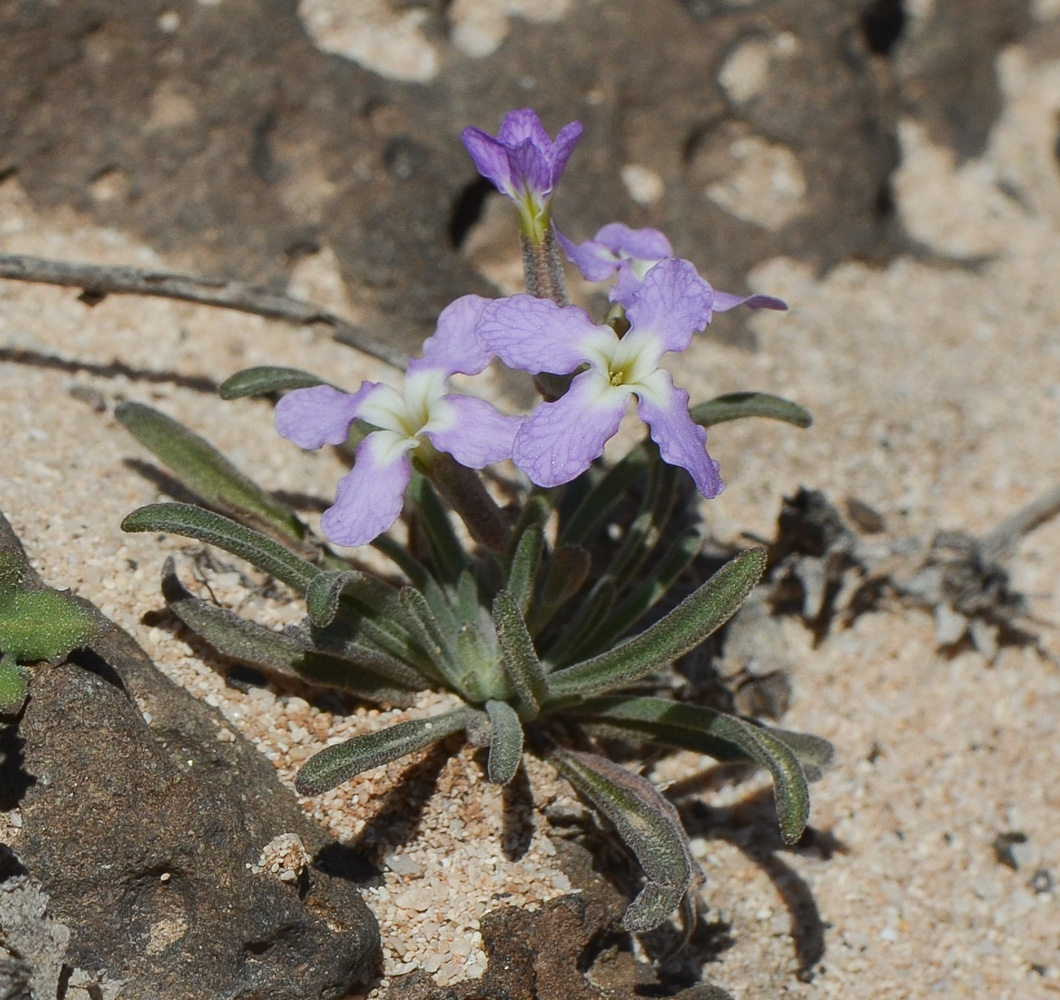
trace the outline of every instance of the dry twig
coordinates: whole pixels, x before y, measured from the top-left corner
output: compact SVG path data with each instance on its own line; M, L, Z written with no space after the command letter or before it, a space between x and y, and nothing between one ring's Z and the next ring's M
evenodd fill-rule
M408 359L403 352L374 338L362 329L323 308L287 295L237 281L200 277L170 272L57 261L17 254L0 254L0 278L81 288L83 300L91 306L109 294L129 294L163 297L236 310L299 324L323 324L331 328L335 339L364 353L399 368L404 368Z

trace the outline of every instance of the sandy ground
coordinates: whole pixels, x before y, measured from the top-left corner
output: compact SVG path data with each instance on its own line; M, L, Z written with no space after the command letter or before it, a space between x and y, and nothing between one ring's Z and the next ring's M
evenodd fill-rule
M710 919L728 922L731 944L705 972L741 1000L782 996L1042 998L1060 994L1060 901L1038 870L1060 877L1058 806L1060 669L1033 649L1004 648L993 664L971 650L941 658L927 612L870 613L816 647L794 621L784 625L793 651L795 700L784 724L833 739L839 762L814 789L812 824L840 845L829 859L792 851L765 865L705 830L694 842L709 877L703 891ZM695 398L746 388L777 392L808 405L818 420L808 432L752 421L713 430L710 445L729 486L708 513L720 537L772 532L781 497L804 485L863 500L885 515L890 535L927 537L940 527L983 532L1060 480L1060 178L1053 149L1060 98L1060 62L1034 65L1019 48L997 61L1008 102L986 155L959 168L911 124L905 126L897 200L912 234L953 265L900 258L883 271L849 263L818 279L796 261L775 259L747 278L750 287L786 297L792 310L755 319L760 350L749 354L705 338L690 348L680 376ZM267 488L327 497L343 470L333 454L304 454L275 435L266 403L223 403L195 383L264 362L315 369L347 387L388 373L320 332L168 301L112 298L88 309L72 291L4 282L0 284L0 503L45 579L87 597L136 636L164 671L224 711L276 764L285 780L326 739L376 727L391 717L374 711L334 719L296 698L228 690L201 650L140 619L158 606L161 561L183 543L119 531L125 513L162 495L128 463L148 458L111 416L114 402L145 400L203 433ZM425 964L444 983L483 966L477 919L499 901L531 904L566 890L541 818L527 854L515 864L504 857L498 796L466 754L448 764L417 831L384 835L371 821L396 773L373 772L306 806L344 838L358 838L388 866L386 886L366 894L383 927L387 976ZM38 214L12 178L0 184L0 251L96 262L194 270L194 260L167 258L67 213ZM1011 563L1017 585L1030 596L1045 650L1060 656L1059 518L1028 535ZM825 952L811 982L801 982L785 892L801 880L810 891L825 927ZM326 251L302 265L293 289L356 318ZM294 620L298 606L267 605L223 571L210 580L217 597L262 621ZM698 792L711 805L738 808L760 785L755 781ZM992 842L1007 830L1027 834L1018 871L999 863ZM532 769L539 804L565 792L541 768ZM662 781L688 775L685 761L656 775ZM974 269L959 262L982 255L990 260ZM436 695L413 711L436 711Z

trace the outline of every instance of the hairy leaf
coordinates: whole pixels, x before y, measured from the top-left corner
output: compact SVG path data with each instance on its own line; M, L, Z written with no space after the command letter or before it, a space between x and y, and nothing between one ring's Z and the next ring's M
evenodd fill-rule
M619 835L636 856L647 877L648 882L624 914L623 927L634 933L647 932L661 925L681 904L695 879L701 878L699 867L693 857L676 809L650 782L605 758L582 752L557 749L548 758L580 793L614 825Z
M576 694L589 695L624 686L642 678L693 649L732 616L764 571L766 557L763 549L749 549L739 554L659 622L608 652L551 674L548 681L550 696L557 697Z
M567 709L577 715L634 730L664 744L700 752L719 759L747 758L767 768L773 777L778 816L784 841L791 844L798 840L808 821L810 805L807 779L800 761L800 751L817 770L831 759L831 745L816 737L770 729L709 708L660 698L615 696L593 698Z
M127 515L121 524L122 530L129 532L165 532L198 539L238 556L287 584L299 593L305 593L313 579L323 572L321 568L296 555L277 542L224 516L194 505L179 503L160 503L141 507Z
M521 762L523 746L523 730L521 722L515 710L505 701L487 700L484 706L491 725L491 733L487 769L488 776L491 783L502 785L507 785L514 777Z
M97 635L100 626L98 617L68 594L49 590L23 590L0 600L0 649L20 663L60 660L75 649L85 646Z
M705 427L747 417L760 417L787 422L801 428L806 428L812 425L812 416L808 410L800 405L770 394L754 392L739 392L720 396L690 408L690 414L695 422Z
M133 402L124 402L115 407L115 416L137 440L169 468L186 487L202 498L206 504L238 518L252 518L296 542L306 538L306 527L295 514L241 472L205 439L173 419L146 405Z
M224 381L219 388L218 393L222 399L229 400L246 397L266 395L292 389L311 387L326 383L326 380L304 370L275 366L256 366L237 372Z
M295 787L300 794L308 796L321 794L365 771L391 762L416 751L432 745L465 728L474 717L481 714L464 707L451 712L422 719L408 721L325 748L309 760L299 771L295 780Z
M393 661L366 648L360 661L319 652L303 637L286 633L278 633L227 610L195 597L184 588L177 577L174 560L170 557L164 565L162 588L168 607L193 631L223 655L268 668L280 674L317 684L349 690L368 700L395 705L408 705L411 699L403 671L394 671L399 676L387 676Z
M507 590L525 618L529 610L544 545L544 535L542 527L538 524L531 524L521 534L511 561Z
M527 720L536 718L547 695L547 682L544 670L535 650L524 619L514 598L507 591L501 590L494 599L492 611L494 625L501 648L506 671L519 700L520 715Z
M0 716L12 716L19 714L28 694L28 681L25 673L16 662L15 658L0 651Z

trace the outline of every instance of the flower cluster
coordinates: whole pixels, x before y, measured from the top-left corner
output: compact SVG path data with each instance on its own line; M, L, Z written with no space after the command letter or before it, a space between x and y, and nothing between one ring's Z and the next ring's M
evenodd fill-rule
M566 256L590 282L618 277L609 295L625 314L620 324L598 325L583 309L523 293L491 301L471 295L455 301L441 314L435 334L425 342L422 356L409 363L403 394L386 385L367 382L351 395L325 385L291 391L278 404L275 421L281 435L308 449L344 442L355 419L373 428L358 446L353 470L339 484L336 502L323 517L323 530L334 543L352 546L367 543L389 528L399 516L414 465L429 477L439 451L472 470L509 459L537 486L547 488L569 483L588 469L617 431L631 396L664 461L687 470L701 496L712 499L724 489L717 466L706 450L706 431L690 417L688 392L674 385L664 356L683 352L716 313L740 306L785 310L782 300L759 294L743 297L714 290L689 261L677 258L663 233L612 223L578 246L556 231ZM480 172L517 205L525 236L549 229L551 199L565 165L583 130L578 122L569 123L552 141L532 109L510 112L495 138L475 128L464 129L463 140ZM495 357L511 368L535 375L573 376L561 397L542 402L526 417L505 416L481 398L446 391L452 374L480 374Z

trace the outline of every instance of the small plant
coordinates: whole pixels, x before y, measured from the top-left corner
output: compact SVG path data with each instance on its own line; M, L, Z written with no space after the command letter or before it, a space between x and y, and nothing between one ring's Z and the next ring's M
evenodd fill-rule
M23 548L5 518L0 513L0 721L15 716L20 712L28 693L28 678L21 665L45 661L58 664L76 649L87 645L100 634L101 620L86 604L69 594L45 586L33 571Z
M526 751L545 757L613 825L646 872L646 884L626 912L623 926L637 933L656 928L683 904L690 929L698 871L676 811L650 781L602 755L599 732L763 765L773 777L781 833L788 843L799 840L809 813L808 781L832 753L827 742L661 695L670 665L702 643L735 612L766 568L762 549L744 550L702 583L700 500L722 492L718 467L706 451L706 426L742 417L765 416L807 427L810 416L795 404L754 392L727 396L693 406L662 364L666 355L682 352L717 312L736 307L786 309L770 296L739 297L715 291L657 232L612 224L579 246L557 233L551 222L551 197L582 130L572 122L552 142L532 110L510 112L496 137L468 128L462 137L477 166L519 208L528 293L495 300L467 295L448 306L399 388L369 381L349 394L306 372L262 367L235 374L220 390L226 398L285 391L275 410L278 431L301 447L356 446L355 461L321 523L328 540L344 546L371 545L393 563L395 576L387 580L314 538L299 518L235 469L203 439L148 407L129 403L118 409L120 420L203 500L206 507L157 503L128 515L125 530L175 532L217 545L273 575L306 598L306 621L279 634L187 593L169 560L162 579L166 602L186 624L224 654L390 704L408 704L415 691L442 687L460 696L460 708L326 747L303 766L295 780L300 793L312 795L458 733L485 749L489 781L512 781ZM480 374L495 359L532 375L544 400L528 415L505 415L486 400L449 390L451 376ZM560 249L592 281L616 276L604 325L567 303ZM614 465L601 458L633 395L650 433ZM509 459L522 474L514 483L482 471ZM386 533L402 515L408 528L405 545Z

